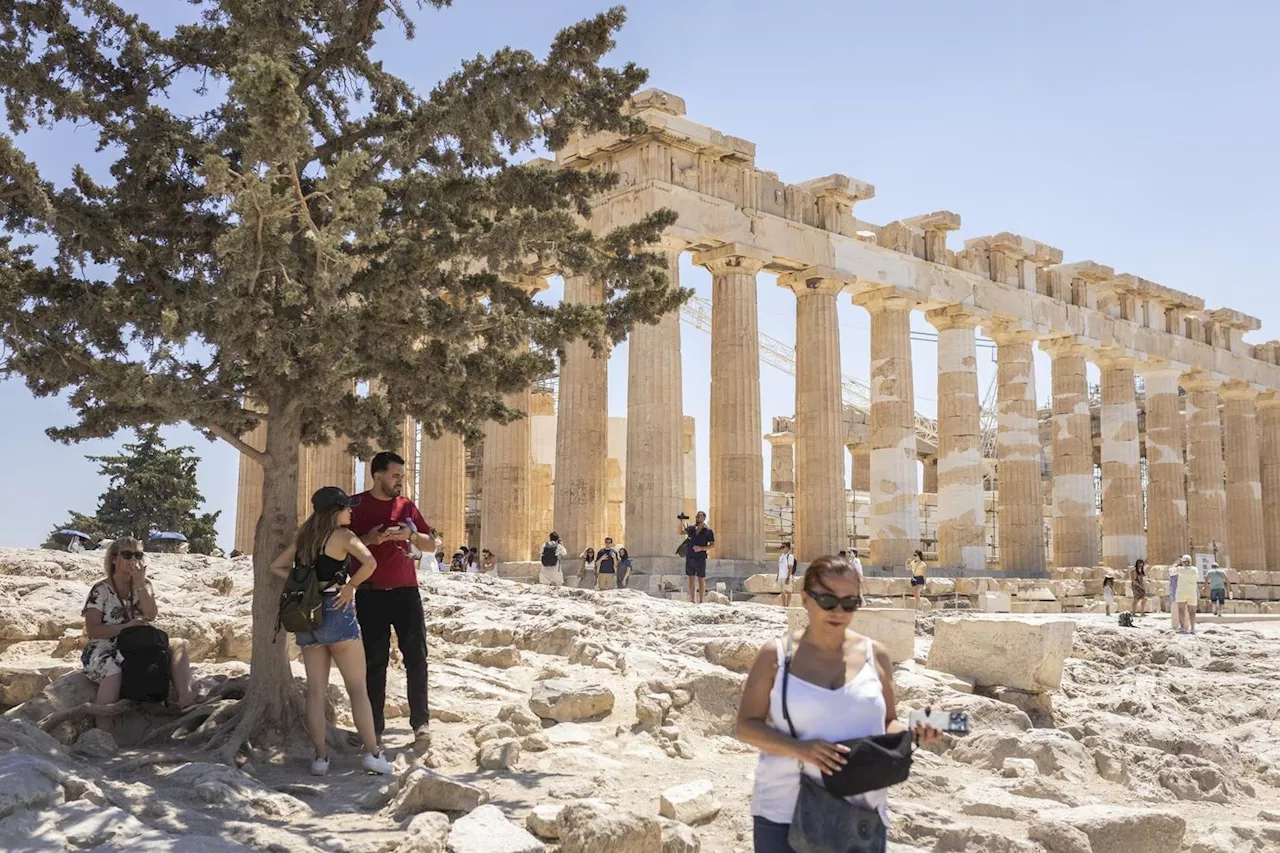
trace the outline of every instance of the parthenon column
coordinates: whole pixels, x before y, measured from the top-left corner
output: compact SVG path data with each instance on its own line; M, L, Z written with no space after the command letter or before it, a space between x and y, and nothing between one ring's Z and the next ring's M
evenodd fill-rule
M1263 525L1268 571L1280 571L1280 395L1273 391L1261 395L1257 401L1260 456L1260 474L1263 504Z
M848 547L844 481L840 340L836 297L844 287L843 281L801 273L781 278L778 283L796 293L796 398L795 421L796 488L795 507L795 554L799 561L810 561Z
M1188 547L1187 505L1185 488L1186 470L1183 454L1185 432L1178 397L1179 371L1165 366L1144 368L1147 477L1147 560L1154 565L1168 565L1176 561Z
M466 536L465 520L466 480L464 442L457 433L445 432L437 439L433 439L424 431L421 436L420 446L419 499L417 503L423 516L441 535L447 551L464 543Z
M1227 565L1226 502L1222 437L1218 408L1218 382L1198 373L1184 376L1180 382L1187 392L1186 413L1188 421L1188 516L1192 554L1215 554L1223 565Z
M1256 408L1257 391L1247 383L1238 380L1225 383L1220 390L1225 420L1226 503L1228 523L1228 550L1231 566L1238 570L1260 570L1266 567L1265 539L1263 528L1262 495Z
M1091 567L1097 564L1097 529L1092 430L1086 371L1086 349L1073 339L1065 338L1041 342L1041 348L1050 354L1052 361L1052 407L1053 417L1052 480L1054 565L1060 567Z
M567 344L560 369L556 443L554 519L556 528L569 553L577 554L587 547L600 547L605 535L608 395L607 390L607 355L596 357L585 339ZM603 284L582 276L566 276L564 287L564 302L601 304L605 301Z
M672 550L674 518L683 510L683 465L682 442L683 416L680 318L677 310L665 315L655 324L636 323L629 335L625 519L626 547L632 557L670 556ZM679 282L679 259L685 243L668 241L663 247L667 258L667 275L673 286Z
M770 491L788 494L794 494L796 486L795 461L794 449L795 441L795 434L791 432L776 432L765 435L765 439L771 446L770 473Z
M713 558L763 561L764 557L764 503L756 275L771 258L768 254L749 246L730 244L695 255L694 262L712 272L711 404L710 409L710 524L717 534Z
M910 334L910 315L913 303L906 298L872 291L854 299L871 313L870 374L871 395L870 418L870 566L901 569L919 545L919 513L916 430L914 416L914 391Z
M976 366L975 329L980 319L956 307L928 311L926 318L938 331L938 446L937 469L938 521L938 566L979 571L986 568L980 414L980 404Z
M1123 570L1137 559L1146 557L1146 547L1136 395L1133 358L1105 354L1099 361L1101 372L1101 435L1103 531L1103 563L1112 569Z
M998 492L998 536L999 564L1003 569L1024 572L1039 572L1045 569L1045 551L1041 483L1042 462L1032 346L1036 334L1026 330L1002 328L993 330L991 337L997 342Z
M846 445L851 461L851 490L858 492L864 492L869 493L871 488L870 457L870 447L866 444L855 444L851 443Z

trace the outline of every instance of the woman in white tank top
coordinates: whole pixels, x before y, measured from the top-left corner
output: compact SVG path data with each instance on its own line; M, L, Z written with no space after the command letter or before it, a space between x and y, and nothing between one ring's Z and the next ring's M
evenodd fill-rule
M790 680L787 687L787 708L799 739L792 737L782 712L783 664L788 645L786 637L768 642L760 650L748 676L737 717L736 737L761 750L752 796L755 853L790 853L787 837L800 788L800 771L816 779L824 772L832 772L844 764L842 740L902 731L906 728L896 719L891 658L881 645L849 629L853 611L860 605L860 576L844 557L822 557L810 564L804 576L801 598L809 618L809 627L790 638ZM852 797L848 800L878 811L887 825L887 791L882 789ZM941 735L931 730L922 739L931 740ZM882 836L879 849L884 850L887 842Z

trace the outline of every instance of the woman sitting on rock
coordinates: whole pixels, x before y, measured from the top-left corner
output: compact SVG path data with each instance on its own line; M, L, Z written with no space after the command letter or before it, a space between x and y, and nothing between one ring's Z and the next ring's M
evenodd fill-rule
M838 742L906 730L896 715L892 660L883 645L850 629L853 613L860 606L861 586L857 572L845 558L824 556L810 563L803 577L802 600L808 619L808 627L767 643L759 650L746 681L736 723L737 739L760 749L752 797L755 853L789 853L788 833L799 795L801 772L816 780L843 767L848 748ZM870 845L855 849L884 851L888 800L885 788L848 798L849 802L880 814ZM935 740L941 736L936 729L920 727L921 741ZM784 663L789 660L785 713L783 699Z
M142 543L136 539L125 537L111 541L104 556L105 577L91 588L82 612L85 619L85 633L89 641L82 654L85 676L98 686L96 704L103 705L115 703L121 696L123 658L117 647L117 638L126 629L147 624L158 616L158 607L152 586L146 575L146 566ZM187 640L170 640L172 680L180 707L192 704L193 697ZM105 720L99 719L100 728Z
M337 664L347 691L356 727L364 746L362 765L366 771L387 775L394 771L377 744L372 708L366 687L366 660L354 603L357 588L373 574L378 564L367 547L349 528L352 507L360 501L338 487L330 486L319 489L312 497L313 513L298 529L294 545L284 551L271 563L271 572L286 579L294 565L310 567L316 572L325 601L323 621L318 630L294 634L302 653L307 679L306 724L316 754L311 766L312 775L325 776L329 768L326 713L331 662ZM360 569L353 577L349 571L352 555L360 562Z

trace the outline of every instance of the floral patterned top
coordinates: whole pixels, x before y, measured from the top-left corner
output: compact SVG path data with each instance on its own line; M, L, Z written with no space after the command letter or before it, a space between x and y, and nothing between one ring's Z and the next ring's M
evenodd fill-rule
M105 578L92 587L82 610L82 616L92 609L102 613L102 625L122 625L142 615L139 595L136 587L132 589L127 600L122 601L110 580ZM82 653L82 662L90 679L95 681L120 672L116 638L90 639ZM154 591L149 581L145 585L154 598Z

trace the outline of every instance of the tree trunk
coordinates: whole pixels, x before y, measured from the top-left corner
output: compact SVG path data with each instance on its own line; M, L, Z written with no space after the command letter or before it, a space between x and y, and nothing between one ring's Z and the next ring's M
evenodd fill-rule
M269 405L263 492L263 512L257 524L253 557L254 581L252 612L252 650L250 679L235 728L229 739L215 738L210 747L222 749L224 759L230 761L245 742L252 739L257 746L282 745L285 739L305 731L302 716L302 696L295 686L287 654L287 632L276 632L279 597L284 583L270 572L270 564L293 540L297 527L297 498L301 423L286 404Z

